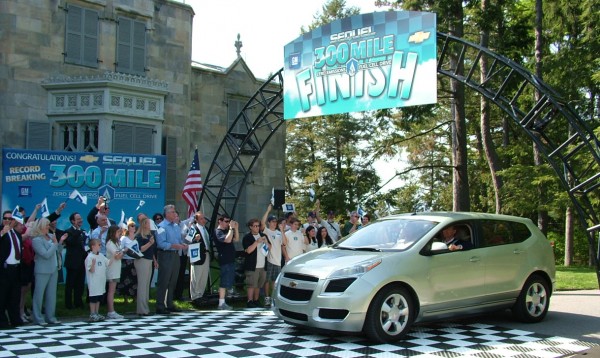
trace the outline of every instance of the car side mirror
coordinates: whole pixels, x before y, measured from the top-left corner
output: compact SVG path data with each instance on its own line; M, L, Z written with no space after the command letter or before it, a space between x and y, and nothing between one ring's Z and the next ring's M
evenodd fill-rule
M444 243L440 242L433 242L432 244L431 251L434 252L446 251L448 250L448 246Z
M437 242L431 242L431 248L422 250L421 254L425 256L430 256L435 255L441 253L447 252L449 251L448 246L444 243L435 241Z

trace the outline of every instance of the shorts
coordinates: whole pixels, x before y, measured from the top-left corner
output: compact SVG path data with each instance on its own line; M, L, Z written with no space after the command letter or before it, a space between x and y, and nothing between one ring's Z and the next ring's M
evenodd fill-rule
M104 295L99 295L101 296L90 296L89 299L89 303L101 303L103 296Z
M275 265L271 263L267 262L266 263L266 279L270 281L275 281L280 273L281 271L281 266Z
M248 288L259 288L263 287L266 281L266 272L264 268L257 268L253 271L246 271L245 274L246 278L245 282Z
M115 278L113 279L107 279L107 282L116 282L116 283L120 282L120 278Z
M220 266L220 287L223 288L229 289L233 287L235 279L235 263L231 263L229 264L224 264Z

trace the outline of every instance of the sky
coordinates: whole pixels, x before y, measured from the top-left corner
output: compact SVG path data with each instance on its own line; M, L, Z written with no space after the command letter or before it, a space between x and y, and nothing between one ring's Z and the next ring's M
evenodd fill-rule
M257 78L265 79L283 67L283 49L285 45L298 37L302 26L306 28L312 23L316 12L320 13L325 0L303 0L299 1L281 0L185 0L184 2L193 7L195 14L193 21L193 33L192 60L203 63L224 67L228 67L237 57L235 45L238 33L243 45L241 49L241 56ZM346 7L355 6L361 9L361 13L368 13L382 10L373 6L374 0L346 0Z
M300 36L301 26L307 27L313 22L315 14L320 13L326 0L305 0L299 1L275 0L181 0L194 8L193 30L192 61L224 67L228 67L237 57L235 43L239 33L242 44L241 56L255 76L260 79L266 79L283 67L283 50L285 45ZM401 170L404 166L399 162L376 161L374 166L381 179L382 185L395 175L396 170ZM346 7L354 6L359 8L361 13L367 13L384 10L374 6L374 0L346 0ZM393 180L379 192L385 192L402 184L399 180Z

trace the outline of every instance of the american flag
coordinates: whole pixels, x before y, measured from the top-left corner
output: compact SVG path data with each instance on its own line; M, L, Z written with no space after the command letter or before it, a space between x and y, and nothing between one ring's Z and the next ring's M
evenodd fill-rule
M188 205L188 217L192 216L198 209L198 200L197 193L203 189L202 180L199 164L198 154L198 150L196 147L193 160L182 192L182 196Z

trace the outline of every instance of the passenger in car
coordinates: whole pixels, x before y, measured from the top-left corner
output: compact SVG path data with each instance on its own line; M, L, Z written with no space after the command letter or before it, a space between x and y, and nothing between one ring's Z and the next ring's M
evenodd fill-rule
M442 241L447 245L449 250L451 251L464 250L468 250L472 248L471 242L465 240L461 240L457 235L457 229L453 226L448 226L442 230Z

